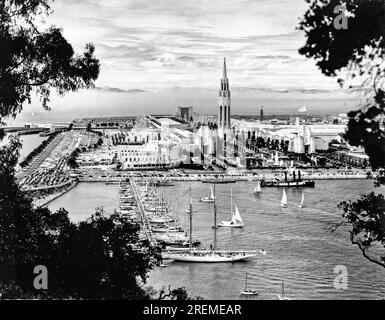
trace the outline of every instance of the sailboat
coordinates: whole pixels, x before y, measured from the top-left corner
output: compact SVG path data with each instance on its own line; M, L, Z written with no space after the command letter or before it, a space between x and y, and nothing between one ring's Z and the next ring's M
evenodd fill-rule
M299 206L299 208L303 208L304 206L305 194L306 193L302 192L302 196L301 203Z
M284 281L282 281L282 290L281 294L279 294L277 295L279 300L292 300L289 298L285 297L284 290Z
M255 290L251 290L253 289L248 288L247 282L248 278L248 274L246 272L245 287L245 288L242 292L241 290L241 295L256 295L260 294Z
M214 199L215 200L213 189L211 185L210 187L211 191L211 195L208 197L203 197L199 200L202 202L207 203L214 203Z
M282 208L286 208L288 207L287 200L287 196L285 188L283 191L283 196L281 202L281 206Z
M253 251L221 251L217 249L217 227L214 228L214 242L212 250L193 249L192 244L192 231L193 213L191 193L191 185L190 188L190 207L189 205L190 213L190 229L189 227L190 235L190 243L188 251L178 249L174 251L162 251L162 259L169 259L180 262L201 263L232 263L240 261L244 261L256 257L257 252ZM216 207L215 196L214 198L214 226L218 225L217 224L217 212ZM214 196L215 194L215 184L214 186Z
M234 202L234 206L235 210L233 212L233 203L232 190L231 192L231 209L232 217L231 221L221 221L218 225L218 227L235 228L243 228L244 226L244 224L238 208Z
M258 182L256 188L254 190L254 194L260 194L262 193L261 184L262 183Z

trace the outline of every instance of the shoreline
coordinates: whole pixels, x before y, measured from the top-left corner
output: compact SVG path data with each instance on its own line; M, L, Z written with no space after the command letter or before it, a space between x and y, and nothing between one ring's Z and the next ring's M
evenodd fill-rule
M42 208L46 207L52 202L56 200L72 190L73 189L78 185L79 181L74 181L70 186L70 187L56 194L52 195L52 197L47 197L50 199L45 199L41 204L37 202L35 203L34 204L35 207L39 207Z
M212 175L198 174L189 174L184 176L170 175L163 176L159 175L146 176L142 177L138 176L110 177L94 177L90 178L86 177L82 177L78 178L78 181L84 183L96 183L117 184L121 182L124 182L131 178L138 179L159 179L178 182L189 181L203 181L214 177ZM373 176L369 178L366 173L333 173L311 174L306 174L302 176L302 181L317 180L374 180ZM235 182L248 181L275 180L275 179L284 180L284 174L271 173L267 174L242 175L221 174L220 177L237 181Z
M76 187L80 183L96 184L101 183L108 185L118 185L122 182L127 182L130 178L137 179L158 179L160 178L168 181L177 182L202 182L210 177L210 175L199 174L190 174L187 176L182 177L170 175L166 177L162 176L138 177L108 177L79 178L75 181L66 189L41 202L41 205L39 202L35 203L35 207L46 207L51 203L64 195ZM368 178L367 173L360 173L362 174L346 172L344 173L329 173L307 174L302 177L303 182L311 180L318 181L357 180L374 180L374 178ZM270 173L268 174L259 174L251 176L249 175L236 175L224 174L220 176L236 181L234 182L259 182L264 179L268 180L280 179L284 178L284 174Z

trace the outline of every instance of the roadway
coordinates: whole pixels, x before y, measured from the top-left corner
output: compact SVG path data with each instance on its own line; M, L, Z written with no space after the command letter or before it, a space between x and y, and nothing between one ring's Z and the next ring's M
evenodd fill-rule
M37 170L44 161L52 152L61 141L64 138L60 135L58 135L44 150L31 164L27 169L26 171L22 171L21 174L20 178L30 175Z

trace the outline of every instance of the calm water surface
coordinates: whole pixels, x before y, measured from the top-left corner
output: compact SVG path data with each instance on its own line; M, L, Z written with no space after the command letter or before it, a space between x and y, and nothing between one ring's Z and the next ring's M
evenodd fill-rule
M35 135L24 135L20 136L20 139L22 144L22 148L20 151L19 163L22 161L35 149L45 140L48 138L46 137L41 137L37 134L38 135L33 134ZM8 143L9 141L9 135L7 135L4 140L0 142L0 146L1 146Z
M380 299L385 297L385 273L383 269L368 262L362 257L357 248L350 245L348 230L344 227L333 233L327 230L330 224L339 221L341 214L336 205L343 200L354 199L362 193L373 190L372 181L318 181L315 189L305 189L305 209L298 208L301 198L301 191L293 189L288 191L289 209L283 209L279 206L283 191L273 188L263 189L263 194L255 197L252 193L255 186L252 182L245 182L232 185L218 185L216 189L218 201L218 220L230 220L230 188L233 188L233 198L240 211L245 223L245 228L238 230L219 229L218 234L218 244L221 249L258 250L264 248L267 252L266 256L259 255L256 259L248 262L233 264L197 264L171 263L171 267L164 269L155 269L150 275L149 284L157 289L170 284L174 287L185 286L192 296L198 295L208 299L275 299L281 290L281 281L285 280L285 291L287 296L294 299ZM79 221L89 216L96 207L104 206L104 211L113 211L118 205L118 187L104 184L80 184L69 193L51 204L51 209L66 207L74 221ZM192 184L194 217L194 233L201 239L204 246L208 247L212 241L213 209L211 204L204 204L196 200L203 196L209 195L209 185L196 182ZM179 183L172 187L163 188L165 198L169 200L171 209L176 209L181 224L188 228L188 215L184 212L189 200L188 183ZM348 289L340 291L334 288L333 283L336 275L332 272L337 265L345 265L348 270ZM239 291L243 288L246 271L249 275L250 286L260 292L260 296L245 298L239 296ZM376 190L384 193L384 188Z
M86 183L80 183L72 190L49 204L49 208L54 211L64 207L69 213L71 220L75 222L79 222L88 218L95 213L95 210L102 207L106 213L113 213L119 206L119 187L116 185L107 185L103 183L88 184Z

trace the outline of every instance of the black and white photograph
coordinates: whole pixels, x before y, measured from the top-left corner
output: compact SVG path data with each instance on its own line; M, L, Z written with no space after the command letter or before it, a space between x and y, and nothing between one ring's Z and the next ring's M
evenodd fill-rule
M385 0L0 0L0 301L50 301L146 301L140 312L143 316L211 315L246 319L241 303L255 305L264 301L297 300L385 300ZM192 301L194 308L161 307L171 302Z

